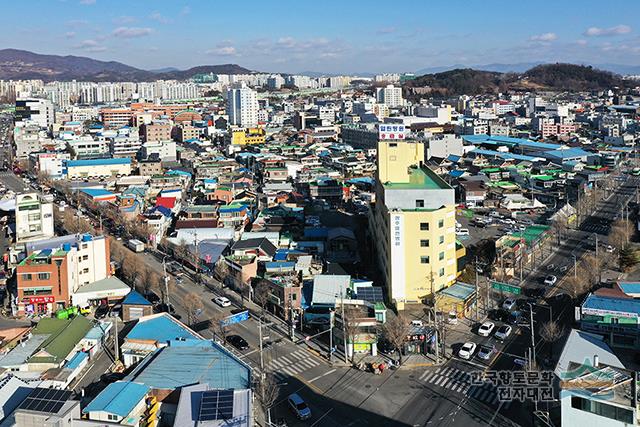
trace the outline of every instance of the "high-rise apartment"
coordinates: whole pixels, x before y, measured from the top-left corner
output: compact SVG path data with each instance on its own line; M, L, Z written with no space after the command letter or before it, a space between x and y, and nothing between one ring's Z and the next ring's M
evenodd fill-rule
M258 123L258 109L259 109L256 92L249 88L244 82L234 85L229 88L227 92L227 113L229 117L229 125L245 127L255 127Z

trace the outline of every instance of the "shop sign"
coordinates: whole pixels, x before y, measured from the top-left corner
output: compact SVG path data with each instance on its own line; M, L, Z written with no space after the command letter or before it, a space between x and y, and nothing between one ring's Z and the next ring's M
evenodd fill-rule
M37 297L30 297L23 299L23 302L26 302L30 304L52 303L54 303L56 299L52 296L39 296Z

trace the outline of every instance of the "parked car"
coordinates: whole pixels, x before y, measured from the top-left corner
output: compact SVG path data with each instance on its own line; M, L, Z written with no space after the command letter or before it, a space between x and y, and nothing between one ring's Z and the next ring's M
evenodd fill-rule
M108 314L110 309L108 305L100 305L96 310L94 314L95 319L100 319L105 318Z
M495 346L484 345L483 344L477 354L477 357L484 360L490 360L497 350L496 350Z
M412 326L416 326L420 327L423 326L423 321L421 320L412 320L411 323Z
M494 309L489 311L488 316L491 320L506 322L510 316L510 312L506 310L502 309Z
M472 357L475 351L477 346L474 342L468 342L464 344L463 345L458 352L459 357L463 359L468 360Z
M498 329L494 335L496 339L500 341L504 341L511 333L513 328L511 326L507 325L503 325L498 328Z
M509 316L507 322L512 325L522 324L527 322L527 319L523 316L521 311L513 311Z
M605 247L605 251L608 253L613 253L615 251L615 247L614 247L611 245L606 245Z
M461 236L469 236L469 230L465 228L462 228L455 231L456 235Z
M248 349L249 345L245 339L238 335L230 335L226 337L226 341L236 348L237 349L242 351Z
M549 275L545 278L544 283L545 285L550 286L554 286L557 281L557 277L553 275Z
M306 420L311 418L311 411L306 402L296 393L292 393L294 394L289 395L287 399L289 406L298 419L302 420Z
M495 325L493 322L489 322L487 321L482 324L478 329L478 334L481 336L489 336L495 327Z
M226 307L231 306L231 302L228 298L221 296L219 296L215 298L212 301L221 307Z
M503 302L502 307L502 308L509 311L514 309L516 305L516 303L515 299L512 298L508 298Z
M394 346L387 340L383 339L379 341L378 340L377 347L378 349L381 353L386 354L390 354L395 353L395 349Z

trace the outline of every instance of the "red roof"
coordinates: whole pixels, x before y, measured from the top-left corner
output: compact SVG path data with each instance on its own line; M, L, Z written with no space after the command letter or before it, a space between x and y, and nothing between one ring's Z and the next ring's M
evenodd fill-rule
M157 197L156 200L156 206L160 206L164 207L168 209L173 209L175 206L176 202L176 198L172 197Z

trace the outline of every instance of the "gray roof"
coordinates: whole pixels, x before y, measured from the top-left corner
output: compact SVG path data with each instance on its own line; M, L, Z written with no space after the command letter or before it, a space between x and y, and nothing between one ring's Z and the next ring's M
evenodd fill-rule
M588 359L590 364L593 364L593 359L594 355L598 356L600 363L620 368L625 368L622 363L613 352L611 348L604 342L602 336L574 329L572 329L566 341L558 362L554 371L557 377L568 371L568 367L571 362L579 364L585 363L585 359Z
M340 297L340 292L344 296L346 296L346 290L350 288L351 280L351 275L316 275L314 277L312 299L312 304L326 304L335 305L336 299Z
M31 392L35 386L27 383L16 377L8 373L0 380L0 419L4 419L6 417L18 407Z
M82 286L75 292L78 293L88 293L114 290L112 291L121 290L130 290L130 287L115 276L111 276Z
M250 249L259 248L263 251L268 255L272 257L275 255L277 249L270 240L265 237L261 238L249 239L241 240L237 241L232 247L232 251L241 250L245 250Z
M39 348L41 344L49 338L49 335L44 334L40 335L32 335L30 339L17 346L8 353L0 358L0 367L8 368L23 365L32 354Z

